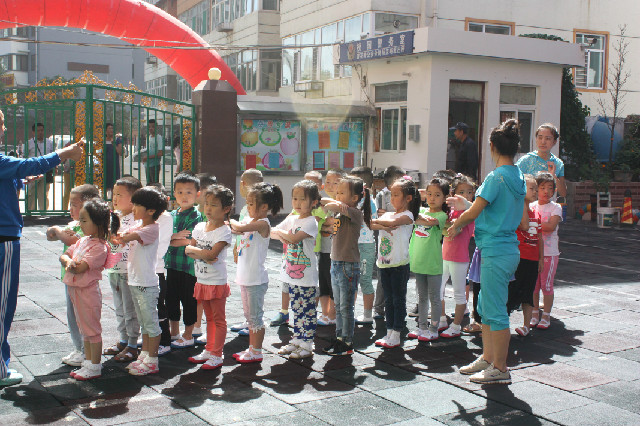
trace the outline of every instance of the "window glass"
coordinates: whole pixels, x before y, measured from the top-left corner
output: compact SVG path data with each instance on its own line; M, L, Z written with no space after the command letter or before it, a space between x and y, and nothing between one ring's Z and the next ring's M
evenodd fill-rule
M300 80L312 80L315 76L313 65L313 47L308 47L300 49ZM314 44L314 31L308 31L310 32L303 33L301 39L301 45L310 45Z
M402 31L406 31L412 29L417 28L418 22L418 17L412 16L384 13L375 13L375 33L390 33Z
M604 52L600 51L591 51L589 55L589 60L587 72L588 87L602 87L603 74Z
M502 85L501 84L500 93L500 103L503 104L528 105L536 105L536 88L531 86Z
M320 50L320 78L321 80L334 78L335 67L333 62L333 46L323 46ZM322 28L321 33L321 44L334 43L336 38L336 24L331 24Z
M407 108L401 108L400 111L400 126L399 130L400 136L400 148L399 148L401 151L406 150L406 143L407 121Z
M382 111L382 150L397 150L398 123L398 109L386 109Z
M263 2L262 6L263 10L272 10L277 11L278 9L278 0L262 0Z
M485 25L485 32L488 33L499 34L510 35L512 29L508 26L500 25Z
M282 86L288 86L293 84L295 71L294 66L294 57L295 49L283 49L282 54ZM284 38L283 43L285 45L292 45L296 42L294 37Z
M362 15L362 32L367 34L371 34L371 33L370 13L366 13Z
M531 149L532 126L533 116L533 111L518 111L518 121L520 125L519 129L521 142L520 152L528 153Z
M260 90L265 90L276 91L280 86L280 77L281 73L280 69L281 63L281 56L279 50L265 50L260 52L261 61L260 68Z
M361 31L362 29L362 16L356 16L345 21L345 37L344 41L347 42L351 41L360 40Z
M378 85L374 86L374 94L375 102L402 102L407 100L407 82L399 82L397 83L388 84L382 85Z
M468 28L469 31L476 32L483 32L483 25L474 23L469 23Z

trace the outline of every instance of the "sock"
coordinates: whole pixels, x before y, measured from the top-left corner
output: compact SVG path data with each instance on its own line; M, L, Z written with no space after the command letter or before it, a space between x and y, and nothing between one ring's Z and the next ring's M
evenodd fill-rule
M445 316L441 316L440 318L440 322L447 322L447 317Z
M148 351L141 351L141 352L138 357L139 360L143 360L144 361L149 355Z
M288 309L280 309L280 311L283 315L287 315L288 313Z
M373 309L364 309L364 318L372 318Z
M96 364L90 363L86 366L90 369L94 371L101 371L102 367L102 364L100 363Z
M460 331L461 327L462 326L454 323L453 323L449 326L452 328L457 331Z
M144 359L144 363L148 365L157 364L158 364L158 357L154 357L148 356Z

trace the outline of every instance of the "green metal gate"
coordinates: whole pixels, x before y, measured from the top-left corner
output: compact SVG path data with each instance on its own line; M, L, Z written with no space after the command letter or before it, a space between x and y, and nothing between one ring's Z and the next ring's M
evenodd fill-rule
M42 81L33 87L10 89L0 92L0 108L5 116L6 131L0 149L7 155L18 155L26 158L45 154L85 137L86 142L84 159L74 164L62 164L53 172L27 184L20 194L21 211L27 215L59 215L67 213L69 192L75 186L85 183L95 184L105 199L110 200L113 183L120 176L131 175L141 180L144 185L158 181L168 188L172 188L175 175L182 169L193 169L195 145L195 107L191 104L141 92L131 83L127 88L118 83L110 86L86 70L80 78L66 83L59 79L49 83Z

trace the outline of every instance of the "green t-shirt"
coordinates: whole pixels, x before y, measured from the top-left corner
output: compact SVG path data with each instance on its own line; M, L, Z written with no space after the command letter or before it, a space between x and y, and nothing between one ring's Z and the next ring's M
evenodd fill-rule
M78 238L82 238L84 235L78 221L72 221L63 229L67 230L71 230L77 234ZM66 272L64 267L61 267L61 279L64 279L65 273ZM69 247L65 243L63 250L63 254L66 252Z
M439 221L439 225L431 226L415 225L409 247L410 263L410 270L414 273L433 275L443 274L442 244L442 231L447 220L448 216L442 211L430 213L428 208L420 207L420 214L431 216Z

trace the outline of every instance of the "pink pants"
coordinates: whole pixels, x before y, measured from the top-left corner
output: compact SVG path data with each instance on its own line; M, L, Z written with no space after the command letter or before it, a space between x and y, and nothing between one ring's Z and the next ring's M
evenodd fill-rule
M79 329L85 341L92 343L97 343L101 342L101 322L102 296L98 281L86 287L67 286L70 299L72 303Z
M550 295L554 294L553 285L554 280L558 264L559 256L544 256L544 261L543 270L539 273L534 292L534 294L538 294L539 291L542 290L543 295Z
M207 321L207 343L205 347L207 351L218 357L222 357L223 348L225 341L227 330L227 326L225 309L226 303L226 297L222 298L209 300L199 300L203 306Z

